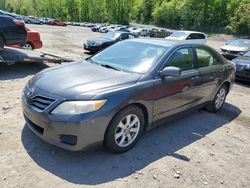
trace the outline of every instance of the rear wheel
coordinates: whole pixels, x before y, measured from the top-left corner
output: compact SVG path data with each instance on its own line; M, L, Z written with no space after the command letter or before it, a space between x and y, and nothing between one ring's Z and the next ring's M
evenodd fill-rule
M113 152L124 152L132 148L136 143L140 137L143 131L144 127L144 116L141 109L135 106L131 106L127 108L118 113L115 117L111 122L108 128L105 136L104 145L106 148Z
M3 48L4 46L4 41L1 35L0 36L0 48Z
M225 102L226 97L228 92L228 87L227 89L226 85L223 85L217 92L215 96L213 101L207 106L206 107L206 108L208 111L216 113L217 112L222 108Z
M25 44L21 46L23 49L32 50L34 49L34 47L31 43L27 42Z

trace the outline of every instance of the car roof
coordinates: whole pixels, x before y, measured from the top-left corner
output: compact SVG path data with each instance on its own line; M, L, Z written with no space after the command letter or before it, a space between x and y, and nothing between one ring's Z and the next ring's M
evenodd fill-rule
M187 44L187 42L184 42L175 40L159 39L149 39L141 38L138 38L134 39L129 39L129 41L139 42L142 43L156 45L167 47L169 47L183 44ZM193 43L188 42L191 44Z
M174 32L183 32L187 34L195 33L196 34L201 34L205 35L205 33L196 31L180 30Z
M203 44L197 44L196 42L188 40L176 40L161 38L157 39L143 38L137 38L133 39L125 40L127 41L132 41L140 43L155 45L171 48L182 47L186 46L190 46L205 47L214 50L214 49L207 45Z

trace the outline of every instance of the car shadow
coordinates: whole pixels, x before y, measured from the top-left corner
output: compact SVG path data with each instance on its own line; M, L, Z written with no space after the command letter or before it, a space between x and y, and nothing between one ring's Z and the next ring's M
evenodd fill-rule
M27 76L33 75L50 66L40 63L20 63L22 62L11 65L0 64L0 80L9 80L23 78Z
M144 135L133 149L125 153L117 154L109 153L104 149L86 152L72 152L61 149L46 143L33 134L27 126L24 127L22 133L22 143L30 156L36 164L58 177L75 184L96 185L112 181L120 178L124 178L158 160L165 157L172 157L187 162L192 160L189 156L181 155L177 151L203 138L207 135L228 123L238 117L241 112L241 110L230 104L226 103L221 112L215 114L202 110L194 111L196 112L181 117L176 120L164 123L164 126L160 126L144 134Z

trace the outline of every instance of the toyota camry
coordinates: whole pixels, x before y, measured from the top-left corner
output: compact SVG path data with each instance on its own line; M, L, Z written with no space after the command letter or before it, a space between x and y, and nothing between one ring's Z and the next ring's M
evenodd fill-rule
M235 69L232 63L228 61L213 49L205 45L193 44L163 40L139 39L131 39L116 44L85 60L81 60L73 63L46 69L37 74L28 82L23 91L22 98L23 114L29 128L38 136L47 142L72 151L85 149L100 144L114 152L123 152L132 148L144 132L151 129L162 119L168 118L190 109L206 107L209 111L216 112L221 110L227 95L233 84Z

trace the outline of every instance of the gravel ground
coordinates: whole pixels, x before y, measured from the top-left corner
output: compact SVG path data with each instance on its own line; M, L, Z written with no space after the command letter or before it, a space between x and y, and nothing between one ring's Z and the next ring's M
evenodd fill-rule
M112 154L102 149L88 152L69 152L43 142L26 127L22 114L20 99L22 89L27 81L36 73L49 66L59 66L51 64L47 65L39 64L19 64L8 66L0 65L0 175L0 187L76 187L80 186L85 187L93 186L100 187L187 187L213 187L217 188L224 187L240 188L249 187L250 183L249 173L250 169L250 94L250 84L242 83L236 83L228 96L222 111L217 114L210 113L200 110L188 115L180 117L178 120L169 122L145 134L134 149L122 154ZM88 29L77 27L62 27L29 25L30 28L40 32L45 46L40 51L75 59L88 56L82 51L82 43L86 38L99 36L99 33L93 33ZM208 39L208 44L218 49L225 42L222 40Z

